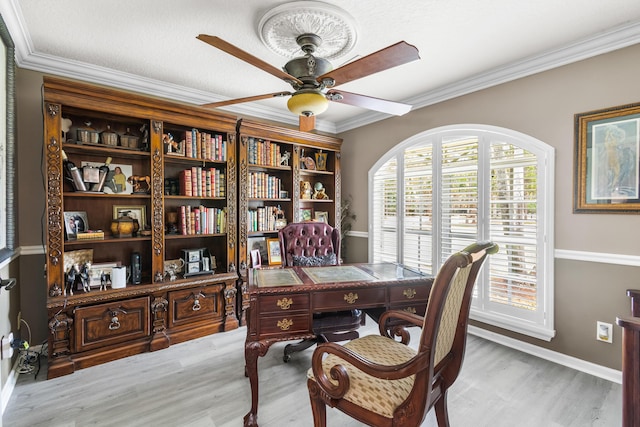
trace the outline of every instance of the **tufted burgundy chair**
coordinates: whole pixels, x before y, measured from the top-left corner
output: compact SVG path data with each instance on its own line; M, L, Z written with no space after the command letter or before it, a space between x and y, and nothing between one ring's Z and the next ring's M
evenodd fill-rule
M318 257L325 257L332 253L336 255L336 262L331 264L339 264L340 256L340 235L338 231L326 223L318 222L305 222L303 223L290 223L279 231L279 239L283 266L294 266L293 256Z
M302 223L290 223L278 232L283 267L290 267L296 265L336 265L340 263L340 236L339 231L326 223L318 222L306 222ZM364 313L359 310L345 311L314 314L313 325L313 332L317 335L312 339L306 339L299 343L286 345L284 352L284 361L288 362L291 353L304 350L319 342L330 342L351 340L359 337L357 330L364 321ZM301 259L311 264L300 264Z

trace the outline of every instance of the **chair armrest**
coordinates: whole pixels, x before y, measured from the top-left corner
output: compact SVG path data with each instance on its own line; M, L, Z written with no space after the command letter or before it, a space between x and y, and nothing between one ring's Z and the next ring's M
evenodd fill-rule
M386 310L380 317L378 321L380 335L393 339L397 336L401 338L400 342L406 345L408 345L410 341L410 334L406 327L409 326L415 326L422 327L425 319L421 316L404 311L398 310ZM387 322L391 320L401 320L410 324L409 325L403 324L387 327Z
M323 360L325 355L333 355L352 365L357 369L373 377L390 380L395 380L413 375L427 366L429 362L427 354L420 354L406 362L398 365L383 365L373 362L344 346L334 343L323 343L318 345L313 354L311 368L316 381L321 388L330 396L335 399L342 398L349 388L350 384L348 372L342 364L338 363L331 367L329 372L332 382L323 370Z

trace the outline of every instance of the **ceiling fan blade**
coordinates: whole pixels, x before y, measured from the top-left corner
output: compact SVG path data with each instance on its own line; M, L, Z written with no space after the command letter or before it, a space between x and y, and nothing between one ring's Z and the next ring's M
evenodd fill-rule
M299 130L304 132L308 132L313 130L315 127L315 116L313 115L309 116L301 115L299 117Z
M291 75L279 69L231 44L216 36L212 36L204 34L200 34L196 38L229 54L250 64L279 78L289 83L294 82L299 84L303 84L303 82Z
M404 64L415 60L420 59L418 49L414 46L402 41L335 69L317 78L317 82L321 82L325 78L332 78L335 82L334 87L378 72Z
M331 101L350 105L364 108L389 114L400 116L406 114L412 109L412 105L393 101L386 100L348 92L340 90L329 90L325 96Z
M287 96L293 94L290 92L278 92L274 93L253 96L233 99L211 103L205 104L201 107L210 108L214 108L229 105L241 103L249 102L271 98L276 97L280 97Z

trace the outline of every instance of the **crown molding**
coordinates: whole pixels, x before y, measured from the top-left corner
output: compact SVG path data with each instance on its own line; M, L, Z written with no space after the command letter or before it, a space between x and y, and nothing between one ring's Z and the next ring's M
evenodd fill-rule
M438 88L418 96L400 101L413 105L412 111L484 89L573 63L640 43L640 22L632 22L577 41L571 44L554 49L502 66ZM343 132L379 121L393 116L378 113L366 113L337 124L337 133Z
M400 101L413 105L413 110L431 105L494 86L640 43L640 22L631 22L577 41L571 44L547 51L438 88L415 97ZM226 99L219 95L117 71L76 61L64 60L58 57L35 53L17 0L0 1L0 10L16 47L16 62L19 67L45 73L52 74L180 101L197 105ZM238 104L221 108L236 115L246 115L294 126L298 126L298 119L286 111L262 106ZM369 112L335 123L322 120L316 120L316 130L334 134L343 132L377 122L394 116L376 112Z

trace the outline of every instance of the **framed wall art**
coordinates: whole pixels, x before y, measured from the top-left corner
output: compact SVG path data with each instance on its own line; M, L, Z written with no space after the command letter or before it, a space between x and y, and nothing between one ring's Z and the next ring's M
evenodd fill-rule
M640 211L640 103L632 104L578 114L575 114L574 213L636 213Z

